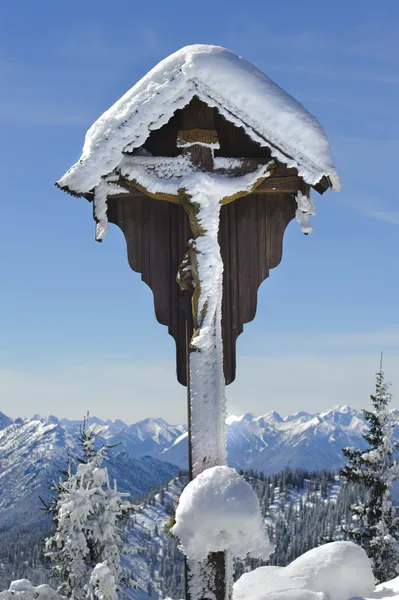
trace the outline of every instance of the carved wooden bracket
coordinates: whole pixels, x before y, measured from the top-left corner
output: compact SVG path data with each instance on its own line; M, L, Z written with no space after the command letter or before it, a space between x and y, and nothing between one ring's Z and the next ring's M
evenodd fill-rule
M283 237L287 225L295 217L296 205L295 196L286 194L251 194L221 207L219 239L224 266L222 324L224 352L224 370L226 385L234 381L236 368L236 340L242 331L244 324L254 319L256 311L258 286L268 277L270 269L276 267L281 260ZM183 207L169 202L164 202L142 195L122 194L108 198L108 220L119 226L125 235L129 263L132 269L141 273L142 278L153 291L156 319L167 328L176 341L177 378L182 385L187 384L186 346L193 333L191 302L192 292L181 290L176 280L177 273L191 236L189 220Z

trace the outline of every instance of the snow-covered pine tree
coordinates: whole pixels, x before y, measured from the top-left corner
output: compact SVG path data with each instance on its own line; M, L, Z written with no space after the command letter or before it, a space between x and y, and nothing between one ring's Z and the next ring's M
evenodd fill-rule
M399 572L399 518L392 504L390 491L393 481L399 478L399 464L395 457L395 452L399 447L399 443L393 439L395 420L392 412L388 407L391 401L391 395L388 391L389 385L385 382L381 359L381 367L376 376L375 392L371 396L372 410L362 410L370 429L363 436L370 448L364 450L344 447L343 452L349 463L342 469L341 474L350 482L364 485L368 493L368 501L350 505L352 520L344 529L350 539L362 546L372 560L374 574L378 582L386 582L396 577Z
M89 583L86 587L87 591L86 600L118 600L116 589L115 580L106 562L96 565L92 572Z
M54 530L45 542L45 555L53 562L52 575L60 581L58 592L74 600L83 600L86 596L85 589L89 583L92 570L100 563L106 563L117 588L121 579L120 554L123 548L123 543L119 523L133 507L130 503L123 499L124 494L118 492L115 481L114 487L110 486L107 469L103 464L109 445L95 449L95 442L102 430L91 427L85 419L79 440L83 456L78 459L79 463L73 473L72 460L69 460L65 479L52 487L55 494L47 509L53 517Z

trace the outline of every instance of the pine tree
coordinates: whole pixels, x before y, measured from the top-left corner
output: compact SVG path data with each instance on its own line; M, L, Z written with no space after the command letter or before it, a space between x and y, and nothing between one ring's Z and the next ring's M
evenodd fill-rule
M120 554L123 548L123 543L119 523L131 509L131 504L123 499L124 494L119 493L115 485L110 487L107 468L103 466L109 446L102 446L99 450L95 450L95 442L101 431L89 425L85 419L79 440L83 456L78 459L79 464L74 471L71 459L64 475L65 479L52 487L55 494L52 501L46 508L53 517L54 530L45 542L46 556L53 562L52 575L60 581L58 592L74 600L81 600L85 598L92 571L98 563L105 563L109 569L117 588L121 580Z
M92 572L89 583L86 587L87 592L86 597L87 600L118 600L116 589L115 580L106 562L96 565Z
M381 359L381 367L376 376L375 392L371 396L372 410L363 410L364 416L369 425L369 429L363 436L369 447L365 450L344 448L343 452L349 463L342 469L341 474L351 483L362 484L366 488L368 495L367 501L353 504L349 507L352 517L352 523L344 528L349 538L363 547L372 561L374 574L378 582L385 582L396 577L399 572L399 518L392 504L390 491L393 481L399 477L399 464L394 455L399 446L399 442L393 440L394 417L388 406L391 401L391 395L388 391L389 385L385 383Z

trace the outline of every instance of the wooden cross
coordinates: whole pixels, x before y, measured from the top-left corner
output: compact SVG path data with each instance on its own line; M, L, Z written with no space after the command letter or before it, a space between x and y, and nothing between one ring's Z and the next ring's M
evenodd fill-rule
M176 341L177 376L180 383L188 385L189 344L197 325L195 292L192 285L193 261L186 249L188 240L201 234L192 213L193 207L187 200L184 193L172 194L162 191L152 192L139 183L120 174L118 184L129 192L108 197L108 219L120 227L126 238L129 264L153 290L155 313L159 322L167 326ZM283 235L287 225L294 218L297 206L295 197L298 191L308 193L309 189L297 172L273 161L272 173L256 181L252 188L223 199L220 217L219 241L224 267L222 319L223 352L224 360L223 367L226 385L235 379L236 361L235 347L237 337L243 330L243 325L255 317L258 287L281 260ZM239 179L244 175L255 172L262 165L269 164L272 159L270 150L253 142L242 129L231 124L214 109L195 97L184 109L176 112L167 125L152 133L143 147L149 154L131 155L127 160L136 161L162 179L162 174L166 163L173 167L183 156L188 158L193 171L211 172ZM226 600L226 557L224 552L210 554L206 569L211 569L214 576L213 594L216 600ZM194 476L191 443L191 415L190 392L188 388L189 459L190 476ZM320 193L328 188L328 180L318 184ZM225 161L217 160L225 155Z
M219 239L224 265L223 322L224 372L227 385L234 381L236 368L236 339L243 330L243 325L255 318L258 287L281 260L283 234L288 223L294 218L296 209L295 195L299 190L307 192L308 188L296 171L276 162L272 175L259 182L251 192L245 191L233 199L228 199L221 209ZM132 269L141 273L143 279L153 291L155 312L158 321L167 327L176 342L177 379L182 384L187 386L187 340L193 335L193 324L190 291L183 291L176 282L176 277L187 248L187 242L193 236L188 216L178 195L151 193L136 182L128 181L121 176L119 183L130 192L108 197L108 220L121 227L126 239L129 264ZM152 155L139 157L150 164L157 157L163 156L169 161L183 154L190 156L193 168L238 177L255 170L272 159L270 150L253 142L242 129L231 124L214 109L194 97L184 109L177 111L168 124L152 132L143 147ZM215 167L213 156L220 155L228 147L231 166ZM328 188L328 182L322 182L315 187L321 192ZM220 150L211 150L219 142Z

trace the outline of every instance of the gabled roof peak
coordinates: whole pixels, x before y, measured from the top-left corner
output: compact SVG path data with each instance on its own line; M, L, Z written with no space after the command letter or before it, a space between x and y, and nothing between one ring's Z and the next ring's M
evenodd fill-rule
M113 172L121 162L124 151L130 151L143 145L152 130L159 129L168 122L176 110L185 107L195 95L210 106L215 106L223 116L238 127L242 127L251 138L262 146L270 147L272 155L287 166L297 168L299 174L310 185L314 185L324 176L328 176L334 189L339 189L339 179L333 163L327 138L321 125L305 108L254 66L236 54L220 46L204 45L194 45L185 47L166 58L151 70L94 123L87 133L81 158L58 182L59 186L80 195L89 192L97 186L102 177Z

